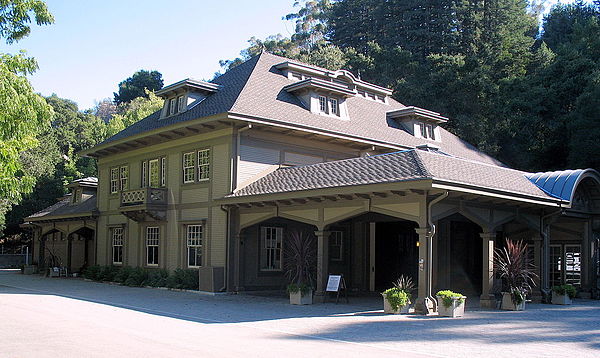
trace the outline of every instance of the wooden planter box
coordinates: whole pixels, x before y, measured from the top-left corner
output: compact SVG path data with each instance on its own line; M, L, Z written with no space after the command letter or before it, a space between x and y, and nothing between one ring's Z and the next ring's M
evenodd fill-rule
M506 310L521 311L525 309L525 299L521 304L517 305L516 305L512 302L512 298L510 293L508 292L502 292L502 301L501 308L502 310Z
M308 305L313 303L313 292L311 289L309 292L303 295L300 290L299 292L294 293L290 293L290 304L295 305Z
M436 296L438 304L438 316L452 317L452 318L465 316L464 315L465 304L467 296L462 296L462 300L458 298L452 298L452 304L448 307L445 306L443 300L440 296Z
M560 295L556 293L553 290L552 294L552 298L551 303L557 305L571 305L572 303L572 299L567 295Z
M382 294L384 306L384 313L389 314L408 314L409 310L410 302L409 302L405 305L398 308L398 310L393 310L393 309L390 303L386 297Z

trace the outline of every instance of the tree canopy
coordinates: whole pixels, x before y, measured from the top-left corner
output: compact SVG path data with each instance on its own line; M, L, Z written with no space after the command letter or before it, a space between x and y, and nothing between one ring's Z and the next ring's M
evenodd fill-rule
M160 89L164 86L161 72L155 71L139 70L130 77L119 83L118 87L119 89L117 93L114 93L114 100L117 105L127 103L139 97L147 97L147 93L146 90L151 91L155 91Z

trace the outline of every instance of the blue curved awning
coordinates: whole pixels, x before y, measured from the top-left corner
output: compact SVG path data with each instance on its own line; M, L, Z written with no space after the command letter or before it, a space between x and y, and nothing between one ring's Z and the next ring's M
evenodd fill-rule
M598 181L600 177L599 173L592 169L579 169L575 170L570 170L536 173L526 174L525 176L533 183L546 193L552 196L571 203L578 183L586 177L591 176L595 177Z

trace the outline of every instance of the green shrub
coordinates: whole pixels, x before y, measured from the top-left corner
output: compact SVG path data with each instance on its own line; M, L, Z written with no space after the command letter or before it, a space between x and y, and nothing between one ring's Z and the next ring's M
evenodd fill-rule
M166 287L168 276L169 278L169 272L164 269L157 269L155 270L149 270L146 279L143 283L144 286L159 287Z
M167 282L167 287L172 288L179 289L183 289L198 290L199 286L199 281L198 270L188 269L179 269L174 270L172 274L168 277Z
M309 293L311 289L311 287L307 285L303 284L297 285L299 284L292 283L287 286L287 290L288 294L291 293L296 293L300 291L302 295L305 295Z
M98 279L102 281L114 282L115 277L117 273L118 273L120 269L119 267L110 265L111 266L106 266L102 267L101 272Z
M138 287L142 286L146 279L147 279L148 273L147 271L142 268L138 267L132 269L128 277L127 278L124 282L125 285L130 286Z
M452 301L456 299L461 305L464 301L464 297L461 293L457 293L449 290L442 290L437 292L436 296L442 298L443 305L447 308L448 308L452 305Z
M114 278L114 282L118 282L119 283L124 284L127 279L133 270L133 268L128 266L124 266L120 268L120 270L115 274Z
M400 308L410 303L408 294L405 291L395 287L388 289L382 293L390 304L391 308L395 311L399 310Z
M561 295L567 295L571 299L575 298L577 292L575 287L569 284L565 284L563 285L553 286L552 289L556 294Z
M91 280L98 281L99 281L101 276L100 275L102 271L102 267L97 265L93 265L86 268L83 273L83 277Z

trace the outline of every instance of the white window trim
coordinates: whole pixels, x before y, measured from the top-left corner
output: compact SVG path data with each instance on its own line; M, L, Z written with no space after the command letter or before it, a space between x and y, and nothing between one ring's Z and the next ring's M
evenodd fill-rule
M121 227L113 227L109 229L111 233L112 261L113 265L123 265L124 247L124 229ZM115 247L121 247L121 261L115 261Z
M182 167L183 183L187 184L188 183L194 183L196 178L196 172L195 159L196 155L195 151L191 151L193 152L189 152L183 153L182 158ZM192 173L192 179L190 180L186 180L186 169L191 169ZM191 155L191 166L186 166L186 155Z
M119 189L119 167L114 167L110 169L110 194L114 194L118 193Z
M204 259L203 245L204 235L204 226L201 224L189 224L185 226L186 238L186 259L187 267L192 268L198 268L203 266L202 262ZM194 248L200 251L200 261L201 259L200 265L190 265L189 259L190 257L190 248ZM200 229L196 232L199 234L199 238L195 239L191 239L190 236L191 232L190 231L191 228L196 228ZM192 240L196 241L195 244Z
M159 266L160 262L159 258L160 256L160 227L156 226L147 226L146 229L145 243L146 259L146 266L150 266L155 267ZM156 263L149 263L149 247L157 247ZM156 234L156 238L150 238L151 231L153 231L152 234Z
M197 175L198 181L206 181L210 180L211 172L211 152L209 148L205 148L207 149L202 149L197 151L197 157L196 155L197 163ZM201 168L203 168L206 167L206 172L208 173L207 177L203 178L202 179L201 172ZM207 162L201 164L201 158L206 158ZM207 153L206 157L202 156L203 153Z

